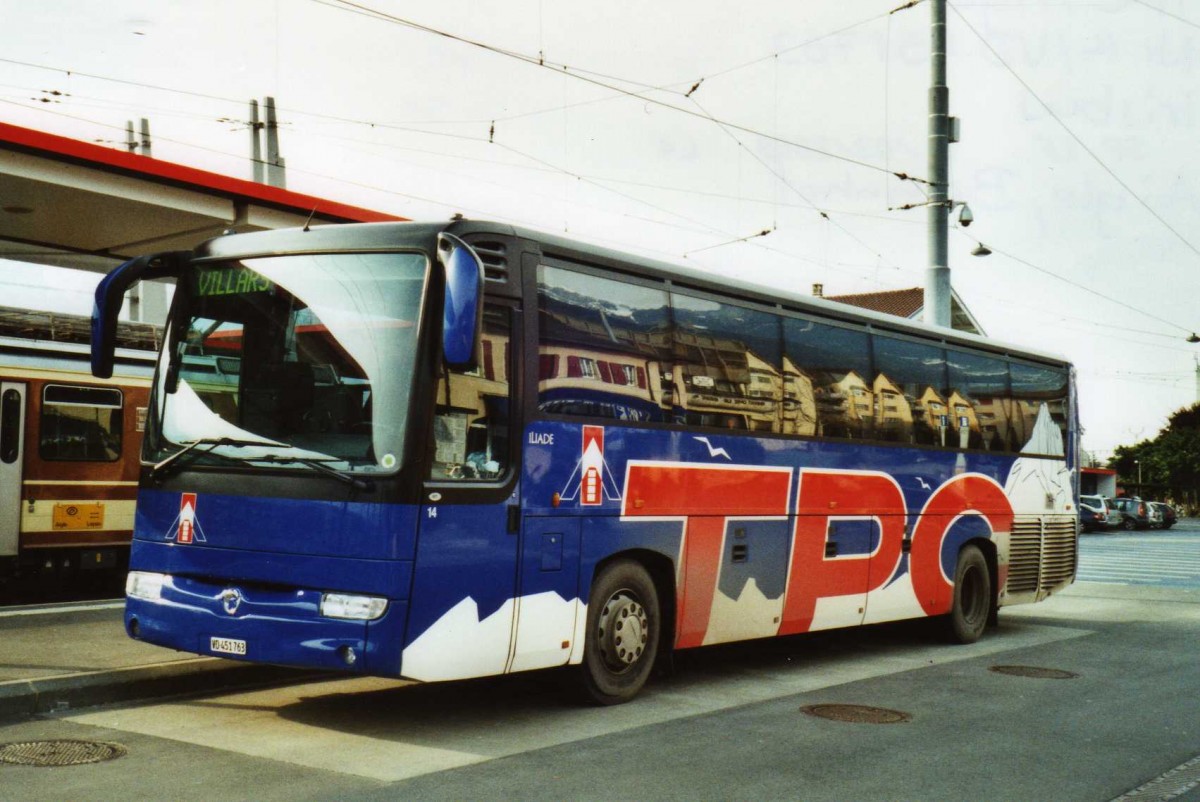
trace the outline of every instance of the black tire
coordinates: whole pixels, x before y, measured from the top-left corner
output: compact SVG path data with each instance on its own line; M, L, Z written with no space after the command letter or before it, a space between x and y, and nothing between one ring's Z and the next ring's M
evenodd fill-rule
M589 595L584 654L581 669L582 688L587 699L599 705L613 705L628 702L636 696L651 674L658 651L662 622L657 591L652 578L643 566L630 560L620 560L603 568L594 581Z
M982 636L992 615L994 603L991 577L986 559L978 547L968 544L960 551L955 573L952 608L945 620L947 635L952 642L966 644L975 642Z
M1136 522L1131 518L1126 517L1122 519L1121 525L1121 529L1125 531L1134 531L1137 527Z

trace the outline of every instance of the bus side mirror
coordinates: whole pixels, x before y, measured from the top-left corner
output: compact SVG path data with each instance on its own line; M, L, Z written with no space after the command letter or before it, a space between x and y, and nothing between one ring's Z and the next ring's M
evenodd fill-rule
M454 235L442 233L438 237L438 257L445 275L445 287L442 336L444 360L449 367L459 370L472 370L477 364L482 323L484 270L482 262L470 246Z
M191 255L190 251L174 251L138 257L124 263L106 275L98 284L95 293L91 324L91 359L93 375L99 378L110 378L112 374L116 342L117 320L126 292L135 282L145 279L178 278Z

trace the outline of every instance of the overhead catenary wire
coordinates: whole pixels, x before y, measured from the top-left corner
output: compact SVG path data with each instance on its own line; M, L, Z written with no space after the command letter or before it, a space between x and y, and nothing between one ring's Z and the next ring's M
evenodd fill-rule
M885 259L881 254L847 229L839 222L832 219L827 211L819 207L780 172L769 164L752 149L739 139L726 125L709 114L705 108L695 98L691 98L691 102L736 143L742 151L746 152L779 182L802 200L823 219L835 226L848 237L881 260Z
M368 12L380 20L440 37L509 58L515 59L536 68L547 69L599 87L614 91L681 114L709 121L714 119L687 108L678 106L648 95L623 88L589 76L586 72L566 65L550 65L533 56L510 50L429 26L348 0L332 0L338 4L331 7ZM730 121L720 120L721 124L735 130L839 161L875 171L890 174L901 180L929 184L927 180L902 171L893 171L879 165L805 144ZM313 0L323 5L330 5L331 0Z
M993 253L998 254L1043 274L1065 283L1079 290L1146 317L1171 326L1185 333L1190 333L1194 329L1166 319L1160 313L1152 312L1135 306L1125 301L1105 294L1091 287L1080 283L998 247L990 239L988 246ZM974 236L968 235L959 229L954 229L962 236L972 241L977 242Z
M1173 19L1186 25L1200 29L1200 24L1176 14L1167 11L1142 0L1133 0L1134 3Z
M992 54L1000 63L1068 135L1080 147L1123 189L1145 210L1172 234L1189 250L1200 258L1200 249L1183 235L1176 227L1172 225L1147 202L1126 182L1089 146L1066 123L1032 87L1003 57L953 4L948 3L950 8L974 35Z
M682 95L686 99L700 89L703 83L773 59L778 63L778 57L850 31L887 16L892 12L878 14L838 29L806 40L765 56L707 73L704 77L669 81L656 84L644 84L625 78L612 79L645 87L647 91L659 91ZM557 112L562 110L603 103L628 96L624 91L602 97L577 101L567 104L488 118L496 121L510 121ZM452 124L482 123L488 120L470 119L431 121L419 121L427 123ZM338 0L312 0L321 5L333 6ZM688 87L687 91L677 90L672 87ZM363 16L372 17L373 15L362 12ZM559 66L570 69L568 64ZM599 74L584 70L580 70L592 74Z
M233 99L207 93L182 90L177 90L173 88L139 81L131 81L88 73L84 73L27 62L22 62L10 59L0 59L2 61L35 68L61 71L68 75L77 75L98 80L110 80L119 83L168 92L176 92L204 99L230 103L240 102ZM478 137L451 133L443 131L431 131L379 122L373 122L310 112L280 105L281 110L286 110L294 114L299 114L332 121L370 126L372 128L382 128L419 134L444 137L472 141L480 141ZM543 164L547 164L550 169L555 169L581 181L587 181L606 191L612 192L624 198L655 209L655 210L686 221L694 225L706 227L717 232L721 230L704 222L681 216L674 212L654 205L643 199L604 186L587 177L559 167L551 165L527 153L521 152L509 145L501 144L503 148L517 155ZM879 14L877 16L846 27L788 48L779 52L790 52L813 42L845 31L879 18ZM884 257L846 229L839 223L835 223L845 234L875 255L879 259L883 261ZM731 123L718 121L728 133L730 128L748 131L753 134L770 138L770 136ZM218 150L201 148L229 158L238 158ZM494 141L494 122L489 132L489 141ZM164 141L171 141L187 146L189 144L160 137ZM230 119L226 117L218 118L219 122L229 123ZM828 219L827 212L818 209L823 218ZM724 74L745 65L720 71ZM757 155L747 149L756 160L762 161ZM394 193L402 196L415 197L405 193ZM800 197L812 205L801 193L797 192ZM316 0L326 5L332 5L324 0ZM369 15L376 16L378 12L368 11ZM669 104L664 104L670 108L680 109ZM705 114L705 119L714 119L709 115ZM888 172L903 177L904 174ZM685 109L684 113L695 114ZM726 235L731 236L728 232L719 232ZM777 140L784 143L789 144L784 140ZM790 188L795 191L794 187Z
M290 171L409 200L436 205L452 211L457 211L505 222L537 228L535 223L491 210L473 208L454 201L448 201L336 176L332 176L292 165ZM597 181L565 169L543 159L498 141L495 145L519 157L542 166L547 170L565 174L610 193L697 226L707 232L733 237L731 233L712 225L657 206L645 200L602 185ZM101 122L65 112L0 98L1 102L124 133L122 126ZM160 135L157 140L239 161L248 161L247 157ZM666 221L617 212L622 216L690 232L694 234L701 232ZM486 140L466 135L416 131L418 133L447 136L457 139L486 144ZM800 255L769 247L764 249L799 261L812 261ZM644 249L641 245L609 240L635 250ZM664 255L678 256L667 252L659 252Z

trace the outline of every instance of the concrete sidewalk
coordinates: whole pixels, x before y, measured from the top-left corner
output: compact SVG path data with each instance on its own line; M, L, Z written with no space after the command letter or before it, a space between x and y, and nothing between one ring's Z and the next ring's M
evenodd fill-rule
M0 722L19 720L38 714L104 704L314 678L315 672L200 657L138 642L127 637L122 622L123 602L106 601L0 608Z

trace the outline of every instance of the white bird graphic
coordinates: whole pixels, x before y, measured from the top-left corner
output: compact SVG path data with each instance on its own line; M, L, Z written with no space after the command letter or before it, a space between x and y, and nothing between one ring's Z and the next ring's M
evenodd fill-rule
M728 460L732 460L727 451L722 447L714 448L707 437L695 436L694 439L705 444L711 457L721 456Z
M916 479L919 483L922 489L927 491L932 489L930 485L921 477L916 477Z

